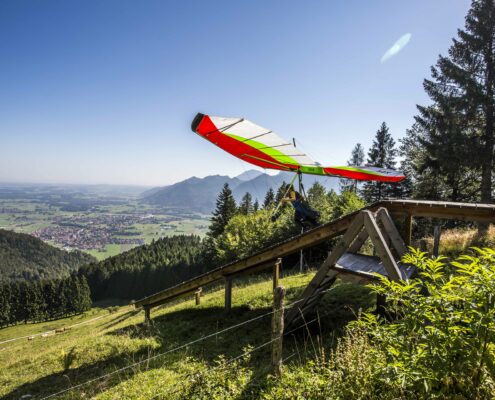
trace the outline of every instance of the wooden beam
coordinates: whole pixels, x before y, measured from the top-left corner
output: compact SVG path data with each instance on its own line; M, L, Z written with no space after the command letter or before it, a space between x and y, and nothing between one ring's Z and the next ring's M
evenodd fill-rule
M364 211L365 214L364 223L369 234L372 242L387 272L388 277L392 280L399 280L402 278L401 273L379 228L372 214L368 211Z
M355 253L356 253L360 250L364 243L368 238L369 237L368 232L364 228L359 234L351 245L348 250L348 252Z
M230 313L232 304L232 278L230 277L226 277L225 280L225 309L226 313Z
M404 240L406 247L407 247L411 246L412 240L412 234L413 218L411 214L410 214L406 216L404 230Z
M439 253L440 240L441 234L441 226L437 225L434 228L434 237L433 248L433 252L432 252L434 257L438 257Z
M377 217L382 224L385 230L391 241L391 243L397 254L401 259L407 252L407 248L389 214L386 208L380 208L377 212Z
M195 293L195 303L196 305L200 305L201 299L202 288L200 287Z
M427 217L468 221L490 222L495 223L495 205L490 204L468 203L445 202L437 201L405 200L386 200L375 204L375 206L382 206L387 208L392 215L402 215L406 216L411 215L415 217Z

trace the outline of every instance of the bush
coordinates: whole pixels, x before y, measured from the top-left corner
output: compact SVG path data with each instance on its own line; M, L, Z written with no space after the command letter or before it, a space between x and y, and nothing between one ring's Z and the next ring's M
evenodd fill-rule
M416 249L404 257L403 262L413 264L418 267L420 277L408 281L394 282L381 277L379 283L371 286L375 292L387 296L389 303L388 310L397 318L392 323L388 323L368 313L353 324L353 329L357 329L370 337L375 351L384 357L377 357L382 381L399 389L405 398L409 392L421 398L492 398L495 394L495 250L475 248L476 256L463 255L449 264L444 263L446 258L428 259L425 254Z

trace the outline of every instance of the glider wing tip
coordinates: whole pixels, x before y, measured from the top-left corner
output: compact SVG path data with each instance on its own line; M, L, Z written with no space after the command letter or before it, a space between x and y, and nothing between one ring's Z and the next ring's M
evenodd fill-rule
M196 133L197 132L197 128L200 123L205 115L201 113L197 113L197 114L193 120L191 124L191 130Z

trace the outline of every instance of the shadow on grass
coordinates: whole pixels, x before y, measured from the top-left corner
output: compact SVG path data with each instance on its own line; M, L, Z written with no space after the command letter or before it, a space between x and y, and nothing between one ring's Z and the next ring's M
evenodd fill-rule
M173 370L187 356L210 365L220 354L228 360L243 353L248 345L256 347L269 341L271 337L271 315L262 316L272 311L270 307L251 309L247 306L233 307L230 314L226 315L222 307L190 308L154 317L152 326L147 327L143 324L131 325L105 334L133 338L154 337L160 345L151 352L147 347L120 355L117 348L105 359L93 363L46 376L18 387L2 398L7 399L18 399L25 394L29 394L38 399L107 374L136 362L167 351L216 332L213 336L175 352L154 359L151 363L145 362L134 368L130 368L67 393L65 398L88 398L123 382L140 372L166 366ZM329 332L340 332L348 321L354 319L359 309L368 310L373 306L373 296L368 289L354 285L342 284L325 295L319 308L320 320L284 338L284 356L298 352L302 363L305 358L318 351L318 346L324 346L322 337L333 340L336 335ZM255 398L266 384L269 372L271 347L268 345L253 354L247 366L253 370L253 375L241 398ZM132 311L116 318L107 327L112 327L140 311ZM223 329L257 317L260 319L222 333Z

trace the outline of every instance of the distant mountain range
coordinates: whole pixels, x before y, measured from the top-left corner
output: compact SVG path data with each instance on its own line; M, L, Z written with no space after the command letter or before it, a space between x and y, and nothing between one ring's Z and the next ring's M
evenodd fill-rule
M281 172L276 175L270 175L254 170L249 170L238 176L231 178L227 176L215 175L202 178L193 177L169 186L155 188L142 192L141 201L150 204L159 206L192 210L205 213L210 213L214 210L216 199L224 184L228 183L238 203L247 191L253 196L253 202L256 198L261 204L269 187L276 191L284 181L288 184L295 174L287 172ZM305 175L303 183L306 191L316 182L321 183L327 190L331 189L338 191L339 184L338 179L333 178Z

